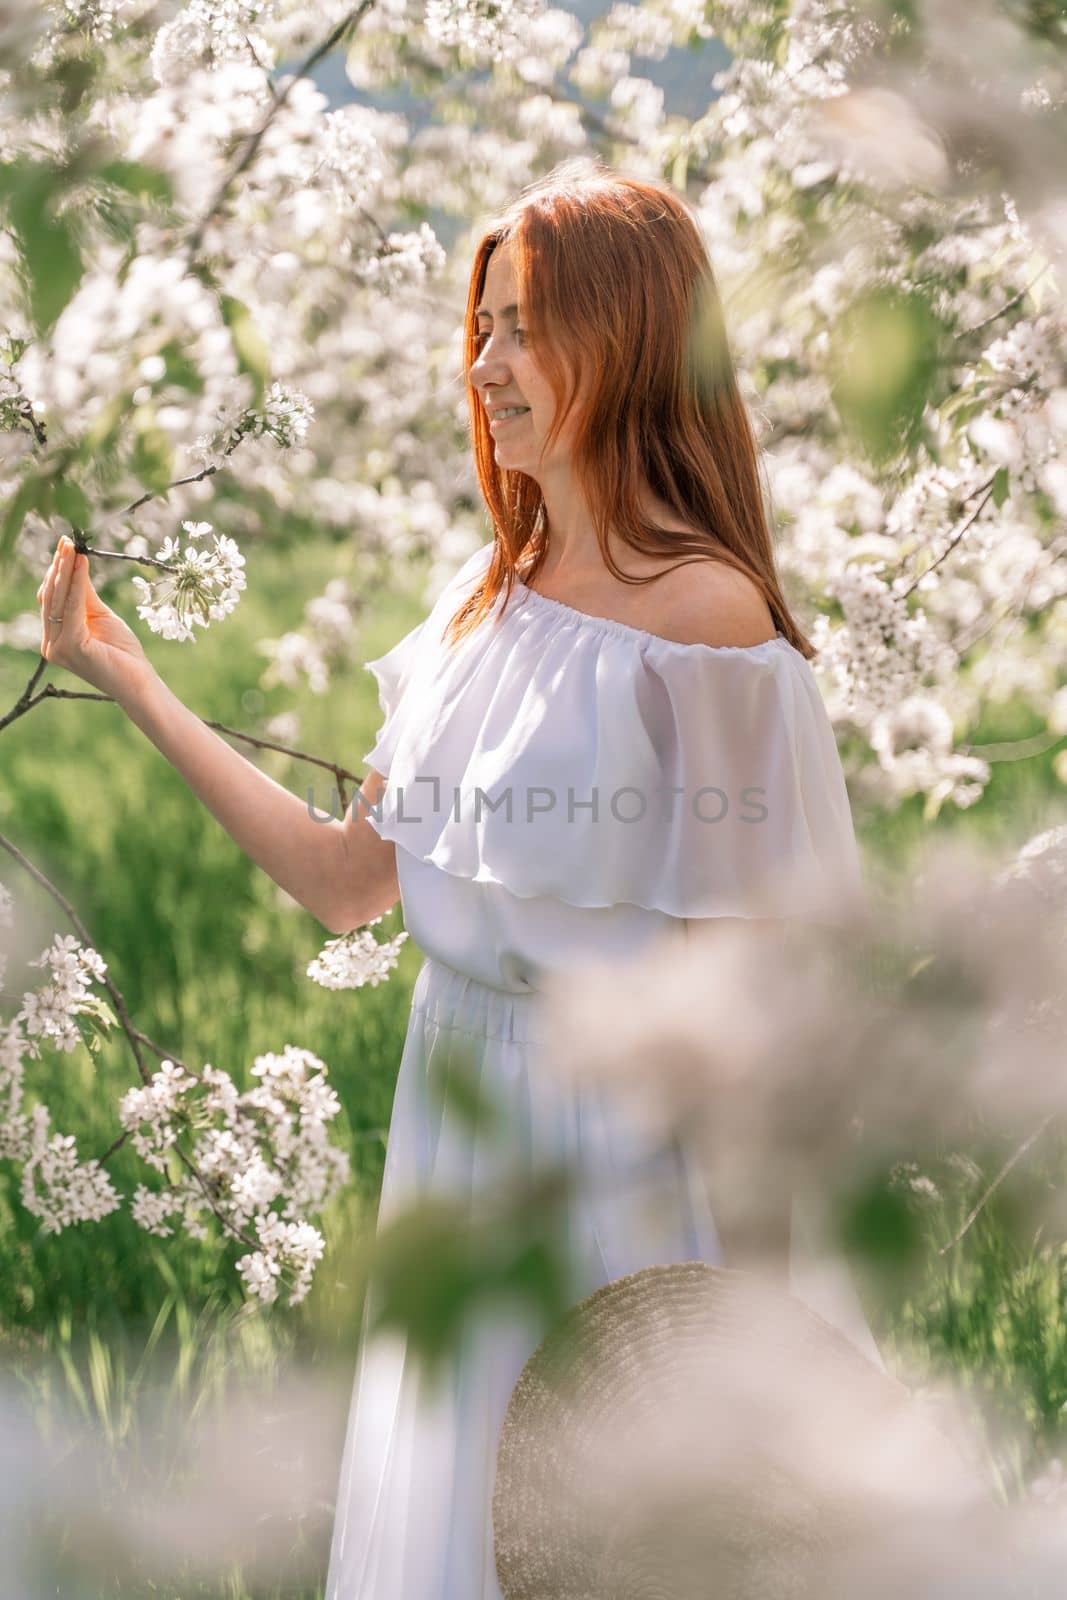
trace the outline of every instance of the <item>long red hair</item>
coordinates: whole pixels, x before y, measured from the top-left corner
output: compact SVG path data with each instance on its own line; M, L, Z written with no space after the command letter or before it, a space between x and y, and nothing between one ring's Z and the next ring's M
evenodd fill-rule
M502 590L534 579L547 550L543 495L533 476L497 466L485 408L468 375L478 355L476 315L491 252L505 241L511 247L526 330L557 401L550 439L554 439L574 403L579 373L592 379L571 450L573 470L589 506L604 562L620 581L647 584L663 574L635 578L620 571L607 550L609 529L640 554L713 558L747 573L766 599L777 628L809 660L818 652L793 621L776 572L766 478L728 345L720 297L702 236L685 203L664 183L632 179L579 157L534 183L488 225L475 250L467 299L462 377L467 384L475 467L494 530L494 550L485 575L450 620L444 636L455 644L492 610ZM698 535L666 532L645 519L638 509L642 476L660 499Z

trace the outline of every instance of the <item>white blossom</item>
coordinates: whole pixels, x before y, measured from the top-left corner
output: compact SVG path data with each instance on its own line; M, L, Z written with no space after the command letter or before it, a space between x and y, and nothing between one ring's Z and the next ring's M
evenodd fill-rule
M49 1114L45 1106L38 1102L31 1111L30 1149L22 1169L20 1197L27 1210L40 1219L44 1233L57 1233L75 1223L100 1220L118 1208L122 1202L107 1173L96 1159L80 1162L74 1136L55 1133L49 1137Z
M106 972L106 963L92 947L83 947L73 935L56 935L51 946L28 964L48 968L52 980L38 990L24 993L22 1005L15 1020L23 1024L32 1041L30 1051L36 1059L41 1051L37 1040L46 1040L52 1048L67 1052L73 1051L81 1041L82 1036L74 1019L92 1007L89 991L92 982L101 980Z
M261 1249L242 1256L236 1263L249 1291L265 1303L271 1303L277 1298L280 1275L285 1271L293 1272L295 1280L289 1303L297 1303L306 1296L315 1265L324 1252L324 1241L321 1234L309 1224L286 1222L272 1213L262 1212L256 1218L255 1226Z
M194 623L206 628L211 620L220 620L233 611L247 582L244 573L245 559L234 540L225 535L214 534L214 549L202 551L187 546L182 550L177 538L167 538L158 554L158 561L173 564L175 570L150 581L138 575L131 580L143 598L137 608L138 614L152 630L169 639L195 642ZM209 523L186 523L181 523L192 541L212 531Z
M328 989L348 989L369 985L375 987L396 968L400 948L409 935L401 929L393 939L378 943L372 931L383 919L379 916L365 926L327 941L322 950L307 968L307 976Z
M427 33L438 44L457 48L469 63L509 59L524 52L526 27L545 10L543 0L427 0L422 20Z

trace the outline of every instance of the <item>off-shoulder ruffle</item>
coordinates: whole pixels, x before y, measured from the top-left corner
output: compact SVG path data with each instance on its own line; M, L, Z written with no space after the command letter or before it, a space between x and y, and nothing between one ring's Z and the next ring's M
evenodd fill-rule
M484 546L475 552L447 584L428 615L384 654L365 663L376 679L380 708L385 720L376 735L374 745L362 758L371 768L388 776L403 723L400 710L408 683L416 675L420 660L424 664L434 656L434 644L440 645L440 634L449 618L458 607L466 587L482 574L490 547Z
M439 638L466 585L481 575L492 549L487 544L460 570L424 622L368 667L376 674L385 722L366 761L389 776L387 788L370 820L378 833L446 872L503 887L519 897L549 896L583 908L629 903L685 918L832 913L837 894L859 891L862 880L847 793L834 734L811 665L782 635L751 647L685 645L584 613L516 584L509 602L451 651Z

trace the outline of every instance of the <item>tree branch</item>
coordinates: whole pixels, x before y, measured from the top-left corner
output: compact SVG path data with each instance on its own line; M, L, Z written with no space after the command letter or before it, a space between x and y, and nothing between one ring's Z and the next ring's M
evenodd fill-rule
M74 908L57 887L4 835L0 833L0 844L23 868L60 906L73 926L81 943L89 948L95 948L92 938ZM122 994L108 972L100 980L110 996L120 1023L132 1049L142 1083L147 1084L151 1079L141 1054L138 1030L134 1029Z
M218 214L234 182L253 162L265 135L280 110L284 107L297 83L307 76L330 53L373 6L375 0L362 0L361 4L351 10L309 54L281 90L274 93L269 109L258 127L248 140L241 155L221 181L207 209L188 237L185 248L188 254L195 254L201 247L206 230Z

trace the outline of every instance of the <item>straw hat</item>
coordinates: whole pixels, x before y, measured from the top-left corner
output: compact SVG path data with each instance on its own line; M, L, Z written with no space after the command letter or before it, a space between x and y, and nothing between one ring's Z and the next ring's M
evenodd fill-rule
M492 1511L496 1570L505 1600L795 1600L828 1592L818 1584L842 1549L868 1531L873 1503L882 1523L900 1511L901 1484L922 1495L924 1508L988 1503L988 1491L964 1457L912 1400L909 1389L866 1359L844 1335L793 1296L748 1272L688 1262L651 1267L607 1284L569 1311L528 1361L514 1387L499 1439Z

